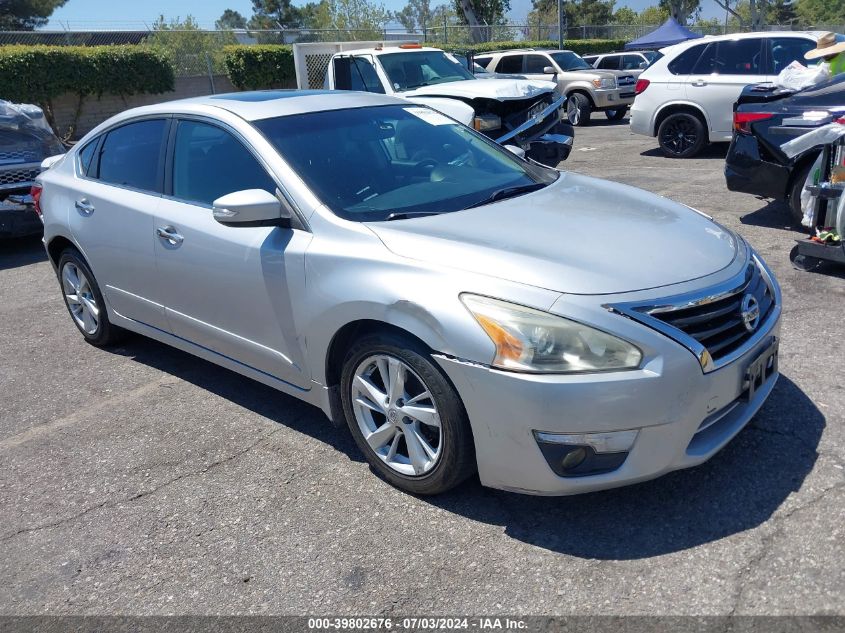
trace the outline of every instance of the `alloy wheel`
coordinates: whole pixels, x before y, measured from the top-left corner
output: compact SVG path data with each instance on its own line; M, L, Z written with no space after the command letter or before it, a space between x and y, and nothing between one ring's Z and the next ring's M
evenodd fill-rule
M569 123L576 126L580 123L581 115L578 99L574 96L569 97L566 103L566 113Z
M430 472L436 465L443 451L443 436L439 412L429 389L417 373L398 358L385 354L378 354L366 358L356 367L351 386L351 401L356 422L364 439L375 455L394 471L407 476L422 476Z
M696 145L698 138L695 128L691 121L685 118L678 118L665 127L661 139L663 146L676 155L681 155Z
M69 310L75 322L82 331L89 335L95 335L99 326L100 310L93 292L90 282L80 268L71 262L66 262L62 269L61 277L63 290Z

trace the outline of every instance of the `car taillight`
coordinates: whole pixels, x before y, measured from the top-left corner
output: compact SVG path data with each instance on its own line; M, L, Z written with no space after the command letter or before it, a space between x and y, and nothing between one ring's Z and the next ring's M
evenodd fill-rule
M34 209L38 216L42 218L42 210L40 206L40 199L42 191L42 186L39 184L34 184L31 188L30 192L33 202Z
M734 130L739 133L746 134L751 134L750 123L768 119L773 117L774 113L734 112Z
M646 79L638 79L635 85L635 94L638 95L645 91L648 86L650 85L650 81Z

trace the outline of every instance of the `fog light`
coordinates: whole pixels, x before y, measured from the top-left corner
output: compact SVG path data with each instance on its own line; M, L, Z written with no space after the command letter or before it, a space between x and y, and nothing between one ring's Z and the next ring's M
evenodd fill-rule
M637 430L589 434L560 434L534 431L534 435L540 449L552 470L561 477L576 477L606 473L617 469L623 464L638 435Z
M587 450L583 447L578 447L567 453L561 461L561 465L563 469L568 471L576 468L583 463L587 456Z

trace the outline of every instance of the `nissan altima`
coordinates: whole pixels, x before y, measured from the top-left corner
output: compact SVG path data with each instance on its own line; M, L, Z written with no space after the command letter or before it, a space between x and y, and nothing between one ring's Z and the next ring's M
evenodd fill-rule
M742 238L695 210L638 189L537 165L429 108L386 96L349 92L272 91L219 95L135 108L102 123L63 156L47 160L32 193L45 226L44 242L72 321L89 343L107 347L128 330L166 343L316 405L335 423L345 422L372 468L393 485L418 495L449 490L476 472L486 486L537 494L571 494L629 484L706 461L735 436L759 409L776 382L781 296L777 282L763 260Z

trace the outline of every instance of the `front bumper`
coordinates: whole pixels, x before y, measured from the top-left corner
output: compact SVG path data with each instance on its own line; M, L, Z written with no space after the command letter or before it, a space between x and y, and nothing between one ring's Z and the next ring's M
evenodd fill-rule
M621 91L618 89L597 89L592 92L594 104L594 108L598 110L609 109L613 109L630 106L634 101L634 94L622 95Z
M752 391L750 398L746 373L750 365L780 337L780 312L761 327L764 335L733 362L705 375L698 360L688 349L650 329L617 316L632 333L638 328L646 357L641 370L594 374L548 375L507 372L453 358L435 356L461 396L473 430L479 474L483 485L524 493L547 495L569 495L616 487L652 479L665 473L702 464L728 443L753 417L770 393L778 377L776 365L770 375ZM537 432L557 434L591 434L632 430L639 431L624 461L610 472L576 477L559 476L552 470L537 441Z

